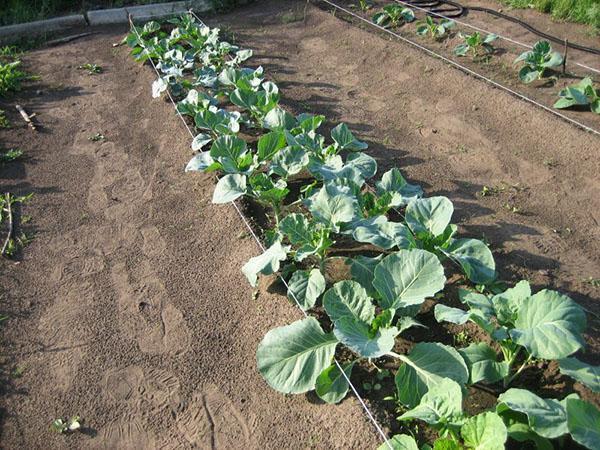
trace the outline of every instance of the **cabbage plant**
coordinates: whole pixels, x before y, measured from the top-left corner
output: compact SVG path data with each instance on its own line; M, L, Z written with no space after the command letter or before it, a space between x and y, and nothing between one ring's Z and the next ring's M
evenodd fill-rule
M600 90L595 88L594 87L592 79L588 77L586 77L578 83L561 90L558 95L560 99L555 102L554 107L559 109L568 108L576 106L589 106L592 112L600 115Z
M515 65L520 62L525 63L519 72L519 79L525 83L530 83L544 77L548 69L562 65L563 61L563 57L560 53L553 51L551 46L548 41L541 40L536 43L531 50L523 53L514 60Z
M409 8L403 7L397 4L391 4L383 7L382 11L375 14L372 19L374 23L386 27L396 27L405 23L411 22L415 20L414 12Z

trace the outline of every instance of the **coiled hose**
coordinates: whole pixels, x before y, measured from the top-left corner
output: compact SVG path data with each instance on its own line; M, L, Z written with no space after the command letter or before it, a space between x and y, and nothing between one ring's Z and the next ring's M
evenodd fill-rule
M474 6L464 6L452 0L402 0L406 3L430 11L432 16L436 14L442 15L451 18L457 18L464 15L470 11L480 11L503 19L519 25L532 33L556 44L565 44L570 48L584 52L600 55L600 49L586 46L561 39L557 37L541 31L535 28L529 24L517 18L497 11L489 8Z

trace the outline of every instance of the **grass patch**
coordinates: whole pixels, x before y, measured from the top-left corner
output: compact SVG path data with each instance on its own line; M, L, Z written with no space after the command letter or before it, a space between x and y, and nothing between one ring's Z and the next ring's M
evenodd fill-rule
M19 67L21 63L20 61L12 61L14 62L2 63L0 61L0 98L12 91L18 91L21 87L21 82L31 78L28 74L20 70Z
M596 0L501 0L501 2L514 8L534 8L542 12L550 14L554 19L586 24L600 30L600 1Z
M0 110L0 128L2 128L6 129L11 128L11 124L9 120L6 116L6 114L4 110Z

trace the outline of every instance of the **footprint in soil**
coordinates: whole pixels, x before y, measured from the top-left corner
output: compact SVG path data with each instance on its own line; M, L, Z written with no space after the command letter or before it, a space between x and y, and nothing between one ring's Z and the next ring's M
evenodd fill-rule
M248 425L241 413L225 395L219 391L216 386L210 386L201 393L196 393L189 403L182 405L176 416L177 426L185 439L192 446L210 450L241 448L252 448L252 439Z
M164 354L179 355L184 353L190 348L190 335L188 327L181 311L170 303L164 285L151 267L149 261L142 261L136 268L136 281L123 262L112 267L112 286L118 295L119 319L123 331L132 338L136 340L141 351L150 354Z

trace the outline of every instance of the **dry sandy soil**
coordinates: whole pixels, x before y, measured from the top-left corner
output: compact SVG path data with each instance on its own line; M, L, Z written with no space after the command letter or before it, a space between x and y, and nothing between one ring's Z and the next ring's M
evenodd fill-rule
M26 56L27 67L42 78L16 97L28 110L39 113L40 133L30 132L12 112L14 101L0 103L16 127L0 131L2 147L22 147L28 158L0 169L2 191L36 194L24 212L34 218L26 230L36 238L15 261L1 261L2 313L10 317L2 326L2 446L6 448L374 448L379 440L353 397L334 407L322 405L312 396L283 396L269 389L257 372L253 354L265 331L301 317L298 311L264 282L257 299L238 268L258 250L232 207L210 205L212 178L181 173L190 155L189 136L167 102L150 98L151 69L134 64L124 48L111 48L125 30L100 30L99 34L58 47L33 51ZM245 46L255 49L254 65L261 64L284 91L284 104L292 110L325 113L331 124L344 120L369 146L382 171L395 165L430 194L448 195L456 205L455 220L466 234L484 237L492 244L502 280L531 279L537 287L546 286L566 292L590 310L587 361L599 364L598 320L600 288L585 280L600 278L600 166L599 139L397 42L353 26L306 2L273 0L248 6L228 15L208 19L210 25L222 24ZM55 417L79 414L86 420L84 433L64 437L48 432L48 426ZM100 64L106 72L91 77L76 67L87 62ZM497 187L492 196L479 197L482 186ZM100 131L107 139L95 143L88 138ZM544 380L560 392L562 379Z

